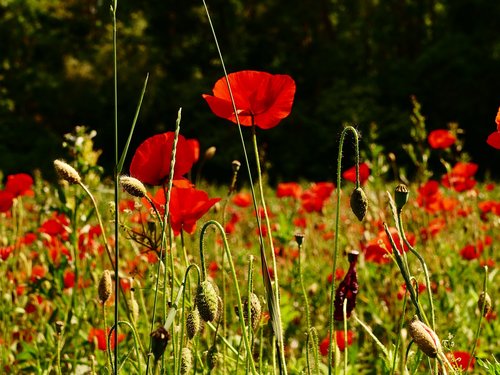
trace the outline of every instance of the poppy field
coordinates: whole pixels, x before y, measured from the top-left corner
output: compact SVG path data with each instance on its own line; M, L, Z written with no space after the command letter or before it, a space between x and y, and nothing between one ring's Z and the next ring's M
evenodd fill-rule
M0 187L0 360L0 372L8 374L427 374L499 374L498 253L500 218L500 190L496 181L476 178L481 167L462 150L463 134L457 126L429 131L417 100L413 99L411 142L405 149L416 171L409 178L396 159L372 140L368 145L354 124L337 125L331 132L338 138L338 152L332 162L334 172L320 181L283 181L271 184L258 136L286 123L295 105L296 83L292 76L245 69L227 74L225 70L200 96L208 111L227 122L227 129L242 146L241 158L228 165L226 184L210 184L203 168L218 154L214 147L202 148L203 140L183 136L181 109L173 114L170 129L142 140L135 150L127 150L136 123L123 150L115 145L116 173L109 177L99 163L102 152L94 146L96 131L80 125L62 139L65 154L53 162L58 181L50 181L39 172L6 174ZM486 153L500 153L500 108L492 108L491 135L483 141ZM439 160L441 170L431 171L429 159Z

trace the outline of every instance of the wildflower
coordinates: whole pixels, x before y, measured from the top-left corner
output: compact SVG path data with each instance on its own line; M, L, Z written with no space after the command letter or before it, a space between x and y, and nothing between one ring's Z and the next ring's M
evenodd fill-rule
M343 311L344 301L346 301L346 318L349 318L356 305L356 297L359 289L358 284L356 266L357 260L359 253L358 251L352 251L348 254L349 268L343 280L337 288L335 296L334 307L335 307L334 316L335 320L340 321L344 321L344 316Z
M250 193L246 192L241 192L236 194L232 197L232 201L235 205L243 208L248 207L252 204L252 197Z
M67 289L73 288L75 284L75 274L74 272L70 270L67 270L64 272L63 279L64 288Z
M228 77L234 99L239 120L242 126L256 126L263 129L269 129L278 125L280 121L290 114L296 89L294 80L289 75L274 75L264 72L246 70L229 74ZM216 82L213 91L213 95L203 95L213 113L217 116L237 123L226 79L224 76Z
M144 186L141 181L135 178L127 176L121 176L120 179L120 183L122 187L126 192L134 197L142 198L146 196L147 192L145 187Z
M458 192L460 192L472 189L476 184L474 176L478 169L478 165L474 163L457 162L452 169L450 173L445 174L442 179L442 184L447 187L451 188Z
M370 169L367 163L361 163L359 166L359 180L361 185L364 185L367 181L370 175ZM356 183L356 167L354 166L350 168L343 172L342 177L346 180L351 182Z
M336 338L337 347L338 347L340 351L344 351L346 349L345 342L345 334L343 330L340 330L335 332ZM325 339L323 339L319 346L319 350L322 355L324 356L328 355L328 349L330 344L329 337L328 335ZM349 330L347 332L347 344L348 346L352 345L354 339L354 335L353 331Z
M487 144L497 149L500 149L500 106L499 108L495 120L497 127L496 131L490 134L487 139Z
M446 353L447 358L449 359L452 365L458 369L465 371L469 371L473 370L475 362L475 357L474 359L473 357L471 361L471 356L469 352L463 351L456 351L452 352ZM467 367L469 363L470 361L470 365L471 366Z
M301 186L297 183L293 182L288 182L290 183L279 183L277 187L277 197L281 198L286 197L291 197L297 199L301 196L302 190Z
M77 171L75 169L65 162L61 160L55 160L54 162L54 166L57 173L60 178L61 179L66 181L70 184L78 184L81 182L81 178Z
M456 138L450 131L443 129L437 129L439 130L434 130L429 133L428 138L428 142L432 149L444 149L448 148L456 142Z
M27 174L21 173L19 174L9 175L5 186L5 190L12 193L16 197L18 196L33 195L31 188L33 184L33 178Z
M174 132L168 132L155 135L145 140L137 149L133 157L130 167L130 175L136 178L142 182L151 185L162 185L169 176L170 172L172 151L175 134ZM176 156L173 179L177 179L188 173L191 169L195 161L195 153L193 149L182 135L179 135L176 150Z
M328 182L320 182L314 184L301 195L300 200L301 198L302 208L307 212L321 212L325 203L335 188L335 184Z
M88 338L87 340L91 343L96 343L98 349L104 351L107 349L107 346L109 330L108 328L107 333L104 329L94 328L92 327L89 332ZM110 339L111 345L111 349L114 350L115 341L114 336L115 338L115 331L112 331ZM126 336L125 334L118 334L118 342L122 342Z
M187 139L186 141L188 146L190 149L191 150L193 163L195 163L199 160L200 152L200 145L198 140L196 139Z

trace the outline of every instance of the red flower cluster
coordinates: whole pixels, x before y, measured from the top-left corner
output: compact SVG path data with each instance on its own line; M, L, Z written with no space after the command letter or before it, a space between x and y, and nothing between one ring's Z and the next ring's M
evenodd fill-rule
M495 120L497 127L496 131L490 134L487 139L487 144L497 149L500 149L500 106L499 108Z
M463 259L468 260L472 260L477 259L482 255L485 246L491 245L492 241L492 239L490 236L486 236L484 240L479 240L474 244L469 244L465 246L460 250L460 254Z
M280 121L290 114L293 103L296 88L294 80L289 75L274 75L264 72L246 70L229 74L228 77L240 124L244 126L256 126L263 129L269 129L278 125ZM237 123L226 78L223 77L216 82L213 90L213 95L203 95L213 113L217 116L228 120L232 122Z
M33 180L31 176L22 173L20 174L9 175L4 189L0 191L0 212L5 212L9 211L13 204L14 199L19 196L32 196L33 192L31 188L33 184Z
M343 330L339 330L335 332L336 336L336 342L338 347L340 351L344 351L346 349L345 342L345 335ZM319 346L319 350L320 352L323 356L327 356L328 354L328 349L330 344L329 335L322 340L322 341ZM354 339L354 335L353 331L348 330L347 333L347 344L348 346L352 345Z
M455 143L456 138L450 131L443 129L439 129L430 132L428 136L428 142L432 149L445 149L449 147Z
M425 208L426 212L432 213L444 211L450 211L454 209L458 204L457 200L453 198L444 197L441 192L439 188L439 182L434 180L429 180L418 188L418 193L417 202L419 206Z
M91 343L96 343L98 349L104 351L107 349L107 341L109 330L109 328L107 332L103 329L91 327L88 337L88 341ZM111 346L111 350L115 349L114 348L115 336L115 331L113 331L110 338ZM118 334L118 343L122 342L126 336L125 334Z
M286 183L279 183L277 187L277 197L282 198L287 197L291 197L295 199L301 198L300 197L302 193L302 189L300 185L298 183L294 182L290 182Z
M442 184L447 187L451 188L458 192L460 192L472 189L476 184L476 179L475 181L474 176L478 169L478 165L474 163L461 162L457 162L452 169L450 173L446 174L442 177Z
M300 200L301 198L302 208L307 212L321 212L326 201L330 197L332 193L335 188L334 184L330 182L320 182L314 184L301 195Z
M367 163L361 163L359 166L359 174L360 184L363 185L366 183L370 175L370 171L369 167ZM350 181L354 183L356 182L356 167L354 166L343 172L342 176L345 180Z
M384 230L383 230L378 233L377 237L369 241L367 245L364 248L365 260L373 262L379 264L385 264L390 262L390 258L387 254L392 253L392 248L388 237ZM396 228L388 228L396 245L399 249L400 243L399 235ZM415 246L416 239L415 235L410 233L406 233L407 239L411 246ZM409 250L405 244L402 249L406 252Z

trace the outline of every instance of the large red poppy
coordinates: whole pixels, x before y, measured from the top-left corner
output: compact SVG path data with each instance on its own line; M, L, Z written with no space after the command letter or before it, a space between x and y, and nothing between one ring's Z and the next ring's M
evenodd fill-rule
M430 132L428 139L429 145L434 149L445 149L449 147L455 143L456 138L450 131L443 129L438 129Z
M280 121L290 115L296 89L294 80L289 75L274 75L264 72L246 70L229 74L228 76L236 107L241 125L248 126L255 125L263 129L269 129L278 125ZM213 113L219 117L227 119L232 122L237 123L226 79L225 76L216 82L213 91L213 95L203 95Z
M169 210L171 226L175 235L179 235L182 230L190 234L194 234L196 227L196 223L213 205L221 200L221 198L215 198L209 199L208 194L204 191L196 189L192 187L186 188L180 188L173 185L171 192ZM163 189L159 189L153 200L158 207L165 207L165 197Z
M150 137L145 140L137 149L133 157L130 167L130 174L144 183L152 185L162 185L169 176L170 170L172 149L174 140L174 132L167 132ZM189 172L195 161L195 154L193 148L183 136L179 134L176 151L176 157L174 171L174 179L177 179Z

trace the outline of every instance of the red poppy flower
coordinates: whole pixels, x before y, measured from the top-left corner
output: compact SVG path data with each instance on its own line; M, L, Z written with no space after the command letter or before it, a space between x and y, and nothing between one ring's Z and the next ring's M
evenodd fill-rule
M359 165L359 177L361 185L365 184L368 179L370 175L370 170L367 164L363 163ZM343 172L342 177L346 180L350 181L354 183L356 182L356 170L355 166L354 166Z
M472 244L467 245L460 250L460 254L463 259L467 260L471 260L478 259L481 255L484 249L484 247L481 241L480 242L479 240L477 245L470 245Z
M199 160L200 152L200 145L198 140L196 139L187 139L186 141L191 150L193 158L193 163L195 163Z
M162 185L168 177L170 172L171 158L172 150L174 139L174 132L167 132L150 137L145 140L137 149L133 157L130 167L130 174L144 183L151 185ZM179 135L176 151L176 157L174 171L174 179L177 179L189 172L195 161L195 153L193 149L182 135Z
M462 370L469 371L473 370L475 362L475 358L469 359L471 358L470 353L469 353L465 351L454 351L454 352L446 354L452 365L457 368ZM471 366L467 367L469 363L470 360L470 365Z
M171 193L169 210L172 229L175 235L179 235L182 230L190 234L194 234L196 227L196 223L213 205L221 200L221 198L215 198L209 199L208 194L204 191L193 188L180 188L173 186ZM164 189L159 189L154 198L154 201L158 207L164 207L165 203Z
M232 199L232 201L235 205L243 208L248 207L252 204L252 197L250 193L246 192L242 192L235 194Z
M296 89L294 80L289 75L274 75L264 72L246 70L229 74L228 76L241 125L248 126L255 125L263 129L269 129L278 125L280 121L290 115ZM225 76L216 82L213 91L213 95L203 95L213 113L217 116L236 123L236 118L230 96L226 79Z
M431 148L436 149L445 149L449 147L455 143L456 138L450 131L443 129L439 129L430 132L428 136L428 141Z
M13 204L13 201L15 197L14 194L8 191L4 190L3 190L1 191L0 192L0 212L6 212L10 210Z
M444 186L453 188L455 191L460 192L472 189L476 184L474 176L478 169L478 165L474 163L461 162L457 162L452 169L450 173L445 174L442 179L442 183Z
M8 246L4 247L0 247L0 259L4 261L7 260L7 259L12 252L14 251L14 247L12 246Z
M293 182L288 182L290 183L279 183L277 187L277 197L281 198L286 197L292 197L296 199L297 199L301 196L302 190L301 186L297 183Z
M107 343L109 328L107 332L103 329L95 328L91 327L88 337L88 341L91 343L96 343L99 350L105 351L107 348ZM113 331L110 338L111 345L111 349L113 350L115 341L114 336L115 338L115 331ZM118 342L122 342L125 338L125 334L118 334Z
M64 288L69 289L69 288L73 288L75 284L75 274L74 272L70 270L65 270L63 278Z
M338 331L336 331L336 342L338 347L340 351L344 351L346 347L345 346L345 337L343 329ZM319 350L320 352L323 356L327 356L328 354L328 350L330 342L329 338L329 334L320 344ZM352 343L354 338L354 334L353 331L348 330L347 333L347 343L349 347Z
M500 131L497 131L490 134L487 139L487 144L497 149L500 149Z

